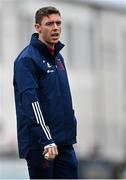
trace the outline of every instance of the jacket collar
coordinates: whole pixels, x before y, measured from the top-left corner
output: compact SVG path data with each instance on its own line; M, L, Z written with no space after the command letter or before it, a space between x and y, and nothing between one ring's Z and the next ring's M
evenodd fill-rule
M31 39L30 44L36 48L41 52L43 53L41 54L43 54L47 57L52 58L50 51L46 44L45 44L38 39L38 33L34 33L34 35L33 33ZM58 43L55 44L55 53L54 57L57 55L64 46L59 40Z

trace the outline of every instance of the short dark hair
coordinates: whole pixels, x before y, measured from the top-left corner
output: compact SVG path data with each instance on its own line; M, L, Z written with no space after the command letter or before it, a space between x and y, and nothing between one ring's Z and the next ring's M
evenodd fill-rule
M44 16L48 16L52 14L59 14L57 15L61 16L60 11L54 7L50 6L46 6L48 7L44 7L37 10L35 16L35 23L41 24L41 22Z

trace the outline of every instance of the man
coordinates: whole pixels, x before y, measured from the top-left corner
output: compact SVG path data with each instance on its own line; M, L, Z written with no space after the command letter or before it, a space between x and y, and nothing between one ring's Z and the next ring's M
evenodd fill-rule
M59 40L61 29L61 13L54 7L45 7L37 10L35 17L35 28L37 32L33 34L30 43L20 54L17 58L14 64L14 83L15 97L17 120L18 144L20 158L25 158L28 165L29 175L31 179L77 179L77 159L73 148L73 144L76 143L76 119L74 115L70 90L63 58L60 53L60 51L64 46Z

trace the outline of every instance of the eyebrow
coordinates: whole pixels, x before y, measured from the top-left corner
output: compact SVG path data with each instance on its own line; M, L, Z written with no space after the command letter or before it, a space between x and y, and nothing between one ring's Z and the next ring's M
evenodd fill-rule
M56 23L57 24L61 24L61 20L53 21L54 20L50 21L52 20L49 21L44 24L46 25L51 24L49 25Z
M50 22L48 23L52 22L50 23L55 23L60 22L61 24L61 20L53 21L54 20L50 20L47 22L46 23Z

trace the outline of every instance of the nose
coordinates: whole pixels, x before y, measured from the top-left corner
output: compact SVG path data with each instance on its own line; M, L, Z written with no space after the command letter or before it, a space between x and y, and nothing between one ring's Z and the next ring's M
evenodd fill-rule
M58 28L58 27L57 23L54 23L53 25L53 29L57 30Z

